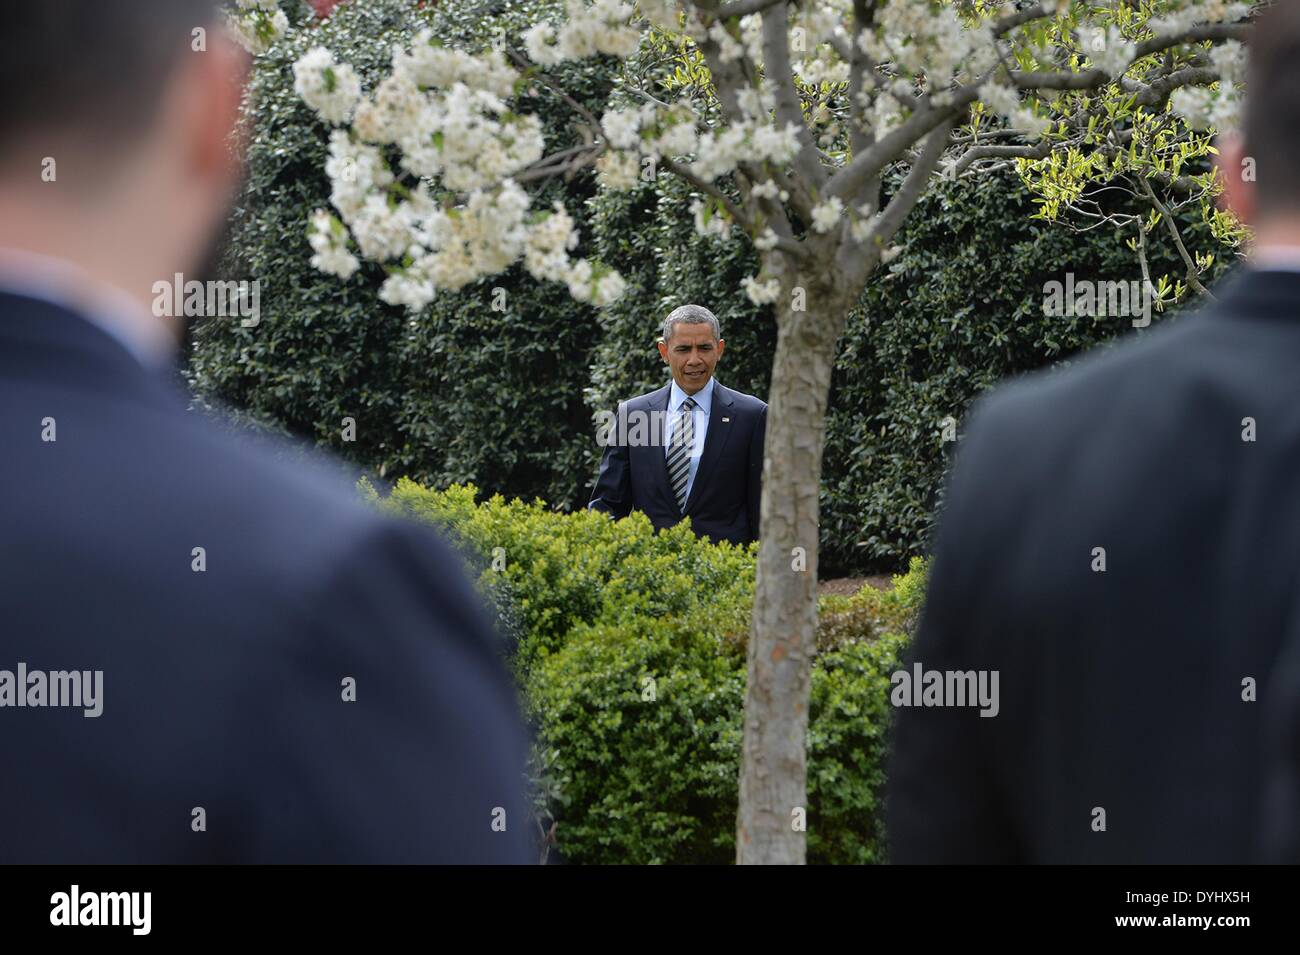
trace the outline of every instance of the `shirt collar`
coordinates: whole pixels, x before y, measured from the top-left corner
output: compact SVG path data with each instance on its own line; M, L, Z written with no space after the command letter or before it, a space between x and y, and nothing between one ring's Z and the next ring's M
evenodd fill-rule
M687 397L691 397L706 416L710 413L715 381L711 376L706 385L694 395L688 396L679 386L675 380L670 382L670 394L667 412L673 413L678 410Z
M145 368L165 367L173 355L176 345L175 340L161 322L147 312L141 303L117 287L98 281L70 261L10 247L0 247L0 288L11 293L47 302L69 311L99 328L120 344Z
M1248 260L1251 267L1258 271L1300 271L1300 246L1286 245L1268 245L1256 247L1250 254Z

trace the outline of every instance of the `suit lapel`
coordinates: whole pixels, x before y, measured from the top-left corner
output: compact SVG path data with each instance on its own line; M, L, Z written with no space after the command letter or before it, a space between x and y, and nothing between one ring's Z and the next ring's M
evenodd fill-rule
M708 480L715 464L722 454L732 427L730 410L733 403L732 393L715 381L711 406L708 418L708 428L704 446L684 513L689 514L701 495L703 487Z
M667 450L664 445L667 439L668 419L667 411L671 393L671 384L650 395L649 401L650 409L658 413L660 424L656 439L657 443L653 447L657 463L654 471L669 500L675 504L675 500L667 466Z

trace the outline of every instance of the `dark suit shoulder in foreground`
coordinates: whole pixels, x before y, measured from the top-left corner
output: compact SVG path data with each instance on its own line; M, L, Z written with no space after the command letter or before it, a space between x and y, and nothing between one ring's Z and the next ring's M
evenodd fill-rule
M983 400L970 418L944 508L923 620L909 662L928 670L999 671L1000 707L994 718L969 708L899 707L890 784L891 845L896 861L1242 862L1270 858L1280 832L1263 813L1263 794L1278 765L1272 725L1279 719L1272 675L1293 617L1300 552L1300 400L1300 275L1247 273L1234 280L1217 305L1062 370L1032 376ZM1258 702L1243 701L1244 680L1255 680Z
M3 862L318 862L527 861L527 820L520 790L526 743L491 631L451 552L425 530L377 516L326 467L229 434L186 408L158 377L142 371L114 340L77 317L35 300L0 295L0 442L6 449L7 493L0 502L4 547L0 561L0 669L103 670L102 715L87 719L79 709L0 708L0 753L11 772L0 792L0 814L11 827L0 849ZM43 420L57 425L57 441L41 441ZM505 811L507 832L491 828L497 810ZM355 702L343 702L345 679L355 683ZM191 826L201 807L207 831ZM196 573L196 547L206 568Z

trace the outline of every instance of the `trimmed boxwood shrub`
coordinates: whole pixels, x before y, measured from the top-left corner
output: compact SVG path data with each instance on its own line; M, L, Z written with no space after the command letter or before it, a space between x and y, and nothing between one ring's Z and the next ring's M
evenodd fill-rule
M488 597L519 637L511 660L536 737L535 809L540 832L554 827L556 852L575 863L729 862L733 859L749 612L753 599L754 549L701 541L684 524L657 534L640 514L617 522L597 512L553 513L542 504L494 497L478 503L472 486L433 491L403 479L387 498L366 492L388 512L431 523L461 543ZM815 862L877 862L885 859L881 799L889 713L889 682L923 599L925 565L918 559L890 592L867 587L852 596L825 597L821 602L809 726L809 860Z

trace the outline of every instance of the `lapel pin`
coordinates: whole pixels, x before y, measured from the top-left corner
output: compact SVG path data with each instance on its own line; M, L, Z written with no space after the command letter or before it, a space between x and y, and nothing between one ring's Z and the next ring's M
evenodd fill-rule
M721 419L723 423L728 423L730 422L730 418L726 417L724 417Z

